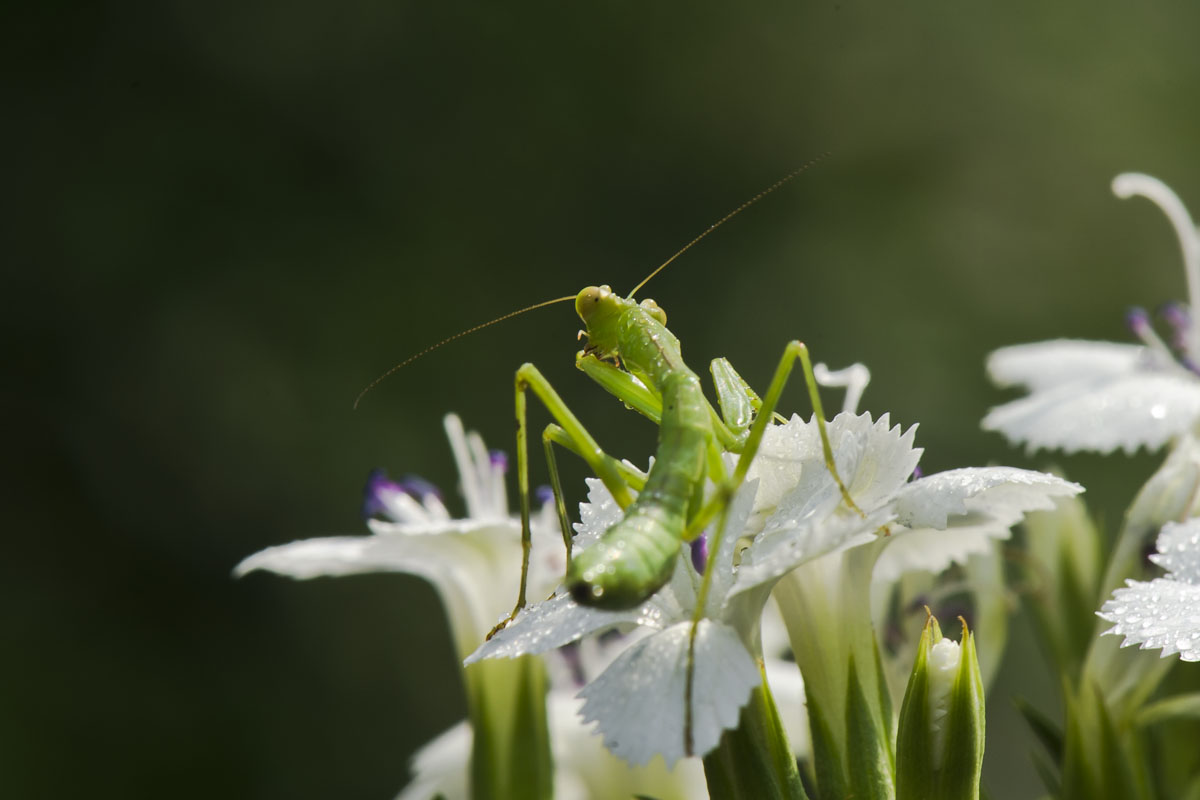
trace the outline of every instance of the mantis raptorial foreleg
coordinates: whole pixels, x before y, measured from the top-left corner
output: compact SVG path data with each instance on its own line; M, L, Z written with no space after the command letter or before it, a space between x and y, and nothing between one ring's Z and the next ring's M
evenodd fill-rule
M746 382L734 369L726 358L716 358L710 364L710 371L718 398L723 423L739 443L743 443L755 416L762 407L762 401ZM728 447L729 450L740 450L740 447Z
M661 423L662 413L662 399L635 376L611 364L581 352L576 359L577 367L629 408L638 412L657 425ZM733 406L735 402L732 397L736 384L731 380L727 382L717 382L717 389L722 408L720 413L709 404L710 417L720 446L727 450L738 451L745 436L745 430L739 431L726 414L726 402ZM745 401L755 409L762 403L723 358L713 362L714 377L717 373L717 361L723 362L728 371L723 371L723 375L732 374L749 395ZM726 400L723 392L730 393L730 398Z

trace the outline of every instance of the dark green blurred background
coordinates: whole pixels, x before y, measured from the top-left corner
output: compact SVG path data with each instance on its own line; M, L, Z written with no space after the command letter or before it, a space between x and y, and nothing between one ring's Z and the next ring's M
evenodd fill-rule
M387 798L406 783L408 755L463 714L454 657L434 594L415 578L375 576L300 584L263 575L233 582L232 565L260 547L312 535L360 531L359 490L370 467L420 473L451 491L456 479L439 421L453 409L497 447L511 448L511 374L522 361L535 361L613 452L644 462L656 434L573 370L578 322L563 304L456 343L383 384L352 414L354 394L386 367L437 339L520 306L605 282L622 291L719 216L803 161L830 150L831 158L708 239L650 285L697 368L724 354L761 387L789 337L803 338L831 366L862 360L875 375L863 405L919 429L926 471L990 462L1040 466L977 427L982 414L1005 396L986 385L982 359L1000 345L1059 336L1124 339L1123 309L1184 296L1178 245L1160 213L1144 201L1118 202L1107 187L1116 172L1137 169L1163 177L1200 213L1200 6L1189 0L1154 3L388 3L41 3L3 15L6 301L8 484L0 596L10 640L0 668L0 792L6 797ZM1008 697L1018 692L1053 703L1048 686L1008 679L995 690L986 774L994 798L1029 798L1037 789ZM1156 459L1060 459L1111 525ZM1026 681L1041 665L1019 626L1008 667ZM784 406L806 410L797 387Z

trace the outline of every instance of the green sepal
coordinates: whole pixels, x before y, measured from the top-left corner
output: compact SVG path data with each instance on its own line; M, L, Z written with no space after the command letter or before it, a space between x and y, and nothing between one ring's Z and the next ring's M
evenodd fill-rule
M931 615L922 631L912 671L901 706L896 746L897 768L896 792L897 800L917 800L928 796L927 792L932 784L932 772L934 760L931 716L928 699L929 695L929 674L927 665L933 632L938 624Z
M742 709L737 728L724 731L717 748L704 757L703 761L710 799L716 800L808 800L800 779L796 762L772 697L765 681L752 691L749 702Z
M822 800L847 797L847 793L841 753L828 716L819 697L812 692L810 684L806 681L806 706L808 715L813 754L813 768L819 795Z
M517 659L488 661L466 667L469 716L473 731L470 777L471 800L550 800L553 795L553 769L545 704L546 680L544 665L538 657L526 656Z
M846 711L847 750L850 755L849 774L850 797L877 800L891 800L895 795L889 725L878 716L878 696L875 704L869 700L852 655L849 664ZM883 676L877 675L877 683L883 683Z
M944 741L945 750L941 780L942 796L947 800L978 797L985 742L985 698L982 679L978 664L974 638L963 621L960 662L952 691Z

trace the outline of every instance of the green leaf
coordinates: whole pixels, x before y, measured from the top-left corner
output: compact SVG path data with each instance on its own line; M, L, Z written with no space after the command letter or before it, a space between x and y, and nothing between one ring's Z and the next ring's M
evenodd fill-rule
M1058 765L1051 763L1043 752L1030 750L1030 757L1035 769L1047 790L1052 795L1056 797L1061 796L1062 788Z
M820 799L825 800L836 800L847 796L843 764L838 744L831 728L828 716L818 697L811 690L811 686L806 682L806 700L813 751L813 766Z

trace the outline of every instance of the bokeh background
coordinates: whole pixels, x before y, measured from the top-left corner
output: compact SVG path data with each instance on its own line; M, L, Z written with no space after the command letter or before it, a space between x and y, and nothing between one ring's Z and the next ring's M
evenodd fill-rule
M1123 309L1184 297L1178 246L1162 215L1146 201L1116 201L1108 184L1118 171L1143 170L1164 178L1200 213L1200 6L1193 2L840 3L258 2L227 4L43 3L7 10L0 35L5 101L5 397L8 461L0 599L8 643L0 663L0 791L5 797L388 798L406 783L409 755L464 714L454 659L435 595L417 579L389 575L299 583L262 575L234 582L231 567L261 547L312 535L361 532L359 489L370 467L419 473L454 494L455 474L439 421L453 409L497 447L512 447L512 372L523 360L537 363L613 452L644 462L656 431L588 383L573 367L578 322L563 304L461 340L385 382L352 413L354 394L388 366L442 337L521 306L603 282L623 291L722 214L800 163L831 150L823 163L714 234L650 284L694 366L725 354L761 387L788 338L803 338L831 366L864 361L874 375L863 406L919 428L926 471L991 462L1045 467L979 429L979 418L1005 396L987 385L982 359L1000 345L1060 336L1124 339ZM993 696L985 777L994 798L1030 798L1037 789L1011 695L1055 702L1019 619L1004 679ZM1111 528L1156 458L1058 458ZM798 387L784 405L807 410Z

